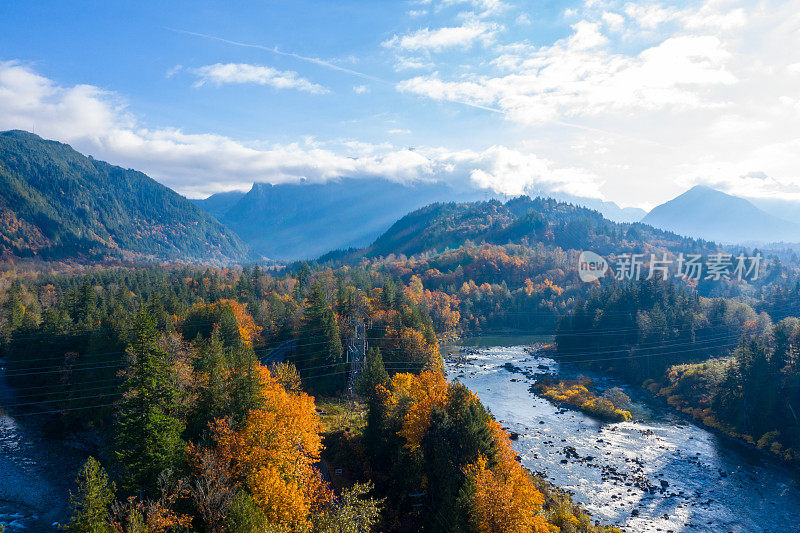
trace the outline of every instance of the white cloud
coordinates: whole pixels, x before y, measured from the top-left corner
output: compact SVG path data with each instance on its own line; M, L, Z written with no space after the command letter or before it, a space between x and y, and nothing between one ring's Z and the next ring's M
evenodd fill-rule
M366 94L370 92L370 88L368 86L364 85L357 85L353 87L354 92L357 94Z
M400 56L396 58L394 67L396 71L431 69L436 66L432 63L420 58L416 58Z
M561 168L575 166L597 177L606 196L629 205L669 199L684 187L699 182L714 184L737 194L800 196L800 135L796 125L800 119L800 65L795 51L800 47L800 0L704 0L680 7L668 2L605 0L578 4L568 36L543 46L526 41L503 42L499 33L492 46L475 54L475 60L454 70L442 65L423 75L412 75L396 84L400 91L442 101L462 102L501 111L506 120L530 127L531 146ZM762 173L770 179L753 179Z
M575 32L566 40L536 51L525 50L518 54L512 53L499 57L495 63L511 73L498 77L477 76L467 80L445 81L436 72L402 81L398 85L399 90L440 100L463 101L485 106L497 106L512 120L528 124L537 124L569 117L644 109L651 110L666 108L689 109L721 105L703 98L703 93L694 89L699 86L734 84L736 79L723 65L728 55L716 37L679 37L671 38L632 57L595 49L606 41L594 24L580 22L574 25Z
M601 46L607 43L608 39L599 31L599 24L583 20L571 26L575 32L569 38L567 45L571 50L587 50Z
M326 94L329 90L300 76L296 71L280 71L268 66L256 65L241 63L217 63L188 70L199 78L194 86L201 86L208 83L217 85L228 84L253 84L270 86L279 89L295 89L314 94Z
M553 169L552 163L533 154L527 154L501 146L494 146L482 152L474 154L469 163L476 167L470 173L470 177L477 186L512 195L526 194L534 188L549 192L560 192L583 197L602 198L597 177L582 170L569 168Z
M477 42L489 42L500 29L499 24L471 20L460 26L450 27L444 27L436 29L424 28L402 36L396 35L381 44L385 47L410 51L441 51L448 48L460 47L465 48L471 46Z
M617 32L621 30L625 22L625 18L621 15L617 13L607 11L602 13L601 17L603 21L610 30L614 32Z
M403 135L407 135L412 133L411 130L407 129L389 129L387 133L394 135L402 134Z
M474 11L470 12L471 15L483 18L501 13L509 7L506 3L499 0L422 0L419 4L428 5L432 5L437 12L445 8L451 7L466 6L471 7Z
M175 128L153 129L145 127L130 114L115 95L88 85L62 87L24 65L14 62L0 63L0 129L31 129L33 123L41 136L69 143L79 150L116 164L141 170L182 193L194 197L231 189L248 189L254 181L276 183L301 180L322 181L343 177L380 177L397 181L428 180L472 180L479 184L501 192L515 193L529 188L564 191L591 196L599 194L597 185L588 174L557 166L527 151L518 151L503 147L493 147L483 151L455 151L442 148L423 147L412 150L389 145L347 141L323 143L309 137L298 143L282 144L243 143L220 135L187 133Z
M625 8L625 12L630 18L638 23L642 28L653 29L666 22L676 17L679 13L675 10L670 8L665 8L658 4L654 4L644 5L632 3L628 3Z

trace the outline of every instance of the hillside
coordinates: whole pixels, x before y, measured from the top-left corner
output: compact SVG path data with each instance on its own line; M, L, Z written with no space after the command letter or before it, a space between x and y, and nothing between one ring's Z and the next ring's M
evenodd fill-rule
M747 200L737 197L703 186L696 186L677 197L653 209L641 222L686 236L706 239L724 243L769 242L798 242L800 238L800 225L782 219L760 209Z
M216 193L204 199L190 199L189 201L210 214L219 220L240 200L245 196L245 193L238 191L225 191L227 192Z
M323 183L299 183L275 185L256 183L249 192L228 208L219 220L235 231L257 252L271 259L288 260L313 258L333 249L366 246L401 217L413 210L436 201L484 198L484 192L473 190L461 192L443 183L420 183L407 185L380 179L342 179ZM198 204L209 210L222 204L233 196L223 197L214 195Z
M247 194L236 191L217 193L206 198L191 201L237 232L254 250L269 258L286 261L316 257L331 250L367 246L399 219L412 211L437 202L467 202L501 197L496 193L466 184L456 185L445 182L423 182L399 183L381 179L360 179L344 178L323 183L297 183L277 184L255 183ZM637 222L647 213L639 208L621 208L612 202L576 197L563 194L546 194L564 202L596 210L609 220L620 222Z
M373 257L402 254L411 255L427 252L437 252L449 248L456 248L467 242L496 244L517 243L532 246L539 243L577 250L590 249L602 254L630 251L645 252L659 248L684 251L699 250L705 244L641 224L621 224L606 219L597 211L547 198L518 197L505 203L495 200L486 202L433 204L408 214L393 225L367 248L350 253L351 257Z
M65 144L45 140L33 134L14 130L0 133L0 244L0 255L8 256L87 260L120 259L190 260L224 262L246 259L249 255L247 247L236 235L180 195L140 172L125 169L82 155Z

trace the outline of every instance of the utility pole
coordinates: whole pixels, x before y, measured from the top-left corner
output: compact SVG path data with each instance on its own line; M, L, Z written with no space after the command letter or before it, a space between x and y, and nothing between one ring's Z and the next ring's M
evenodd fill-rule
M348 323L353 329L353 333L351 337L347 352L347 361L350 365L350 369L348 383L348 392L352 398L355 393L355 388L357 380L363 370L367 348L366 331L371 325L366 317L359 313L351 316Z

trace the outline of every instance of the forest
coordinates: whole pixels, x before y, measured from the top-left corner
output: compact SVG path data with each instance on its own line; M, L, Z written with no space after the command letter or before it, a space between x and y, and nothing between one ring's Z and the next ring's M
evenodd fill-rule
M612 236L633 250L675 251L687 243L670 235L583 217L583 210L554 202L521 199L518 203L443 204L412 214L382 240L408 252L343 251L310 263L232 267L142 264L5 263L0 278L0 355L17 396L4 409L37 419L51 436L84 439L92 448L78 474L71 495L70 531L208 531L212 532L321 531L610 532L557 487L521 466L508 434L470 389L445 378L440 344L469 335L554 334L553 355L562 361L616 374L704 424L790 462L797 462L800 436L797 424L800 334L797 261L771 254L764 275L752 283L724 280L716 284L679 279L580 283L574 271L578 253L564 238L610 245ZM589 382L543 381L538 393L556 403L574 406L604 420L628 420L624 394L593 392ZM515 220L538 227L539 237L508 242ZM362 370L354 373L351 358L362 341L368 348ZM427 231L406 232L414 217L423 217ZM715 249L706 243L691 241L694 250ZM536 218L532 209L540 207L550 220Z
M72 531L221 531L244 532L269 531L614 531L596 523L569 496L520 467L507 435L471 391L445 378L437 339L458 327L458 311L444 304L416 278L407 286L388 273L364 267L318 268L303 264L282 273L257 268L229 269L186 267L86 267L84 271L10 268L2 275L2 355L18 401L3 408L45 420L50 435L81 435L98 444L78 473L71 497L72 514L66 527ZM370 349L353 394L349 394L347 352L355 315L368 319L366 334ZM345 411L349 425L332 424L328 411ZM270 361L286 342L294 343L289 357Z
M800 403L800 331L797 318L785 316L797 310L796 303L782 304L787 298L787 290L780 288L766 294L763 301L749 303L723 298L703 298L678 284L657 280L639 284L597 288L560 321L556 337L558 356L568 361L596 367L622 376L634 383L640 383L673 406L709 426L794 463L800 459L800 428L796 408ZM796 301L799 288L795 285L790 297Z

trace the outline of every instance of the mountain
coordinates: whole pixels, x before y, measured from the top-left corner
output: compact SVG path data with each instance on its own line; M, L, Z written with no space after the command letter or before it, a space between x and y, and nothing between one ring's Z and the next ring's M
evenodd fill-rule
M775 242L800 242L800 225L779 218L760 209L747 200L727 194L705 186L696 186L677 197L655 208L642 219L642 223L651 225L683 235L726 243Z
M443 182L420 182L404 184L377 178L369 179L344 178L323 183L299 183L274 185L258 183L246 194L234 191L214 194L205 199L192 201L234 230L256 251L271 259L290 260L313 258L331 250L365 247L396 221L408 213L427 205L439 202L465 202L498 197L496 193L470 186L456 186ZM647 212L636 208L621 208L614 203L595 199L581 198L562 194L554 196L563 201L597 210L608 219L619 222L638 222Z
M265 184L256 182L251 190L230 207L219 219L250 244L255 251L271 259L290 260L313 258L334 249L366 246L406 213L436 201L471 200L485 197L486 192L473 189L461 191L443 182L422 182L403 184L381 179L343 179L322 183ZM222 201L214 195L203 201L219 205Z
M548 196L558 199L558 200L595 210L602 214L604 218L615 222L626 223L632 223L641 221L643 217L647 216L647 211L640 208L632 207L621 208L614 202L591 198L576 197L569 195L556 193Z
M504 203L496 200L465 203L438 203L421 208L401 218L369 246L362 249L334 251L319 258L321 263L356 263L363 257L384 257L394 255L436 254L447 249L455 249L469 243L480 244L520 244L535 248L539 243L567 250L591 250L601 254L642 253L658 250L679 251L689 253L706 253L714 249L701 242L638 223L626 224L606 220L598 211L548 198L522 196Z
M190 199L189 201L196 205L219 220L240 200L245 196L245 193L238 191L228 191L226 192L216 193L204 199Z
M125 169L82 155L66 144L45 140L31 133L16 130L0 132L0 233L0 255L60 259L97 260L109 259L156 260L188 260L222 262L243 260L250 257L247 246L231 231L180 195L140 172Z
M763 198L745 197L748 201L760 209L782 219L796 224L800 224L800 201L794 200L787 200L775 198Z

